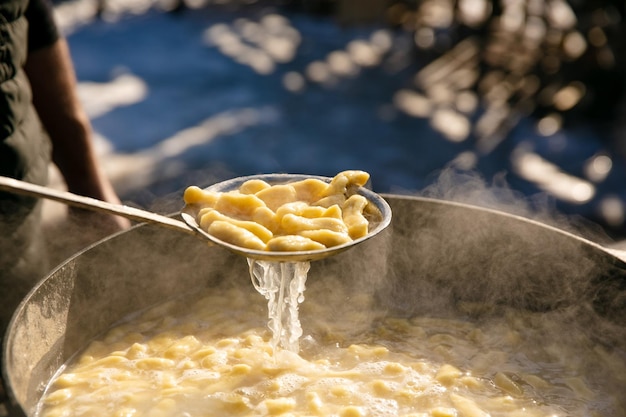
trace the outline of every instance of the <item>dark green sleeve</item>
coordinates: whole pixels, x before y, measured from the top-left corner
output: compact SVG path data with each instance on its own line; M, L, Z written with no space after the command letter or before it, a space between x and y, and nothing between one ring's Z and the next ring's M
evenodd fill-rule
M29 24L28 35L29 42L28 47L29 52L48 46L57 41L60 35L54 19L52 4L46 0L30 0L27 8L25 14Z

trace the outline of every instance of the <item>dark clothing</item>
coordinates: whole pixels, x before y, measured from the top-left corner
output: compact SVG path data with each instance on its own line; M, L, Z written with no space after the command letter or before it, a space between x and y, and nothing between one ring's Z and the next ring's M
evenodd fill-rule
M26 19L29 23L28 32L28 51L31 52L44 47L52 45L59 37L58 30L53 18L52 6L48 1L42 0L31 0L25 12Z
M46 185L48 169L51 159L51 144L41 125L33 106L30 86L23 68L29 52L53 44L59 35L53 21L50 5L43 0L0 0L0 175L11 177L42 185ZM42 277L46 267L44 245L41 229L41 201L0 192L0 335L4 332L13 311L32 286Z

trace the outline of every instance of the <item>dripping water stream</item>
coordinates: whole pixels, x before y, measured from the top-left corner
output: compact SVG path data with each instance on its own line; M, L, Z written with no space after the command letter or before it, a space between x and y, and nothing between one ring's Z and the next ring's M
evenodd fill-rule
M304 294L307 275L310 268L310 262L276 262L256 260L248 258L251 280L256 290L268 300L268 326L272 333L272 346L275 353L279 348L296 353L299 353L299 339L303 332L299 319L299 304L304 301Z

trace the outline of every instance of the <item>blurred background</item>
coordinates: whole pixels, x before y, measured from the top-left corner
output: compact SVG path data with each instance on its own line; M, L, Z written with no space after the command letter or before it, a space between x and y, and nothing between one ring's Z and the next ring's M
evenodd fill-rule
M97 133L98 150L124 203L166 213L178 211L185 186L204 185L235 176L274 172L306 173L331 176L347 168L369 171L376 192L419 195L465 201L524 214L542 212L552 218L581 220L615 240L626 239L626 134L624 1L504 0L283 0L75 0L55 2L57 19L69 41L80 83L79 90Z

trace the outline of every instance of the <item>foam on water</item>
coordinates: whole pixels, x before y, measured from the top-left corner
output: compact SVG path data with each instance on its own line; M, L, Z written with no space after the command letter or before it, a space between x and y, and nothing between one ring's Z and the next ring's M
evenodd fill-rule
M194 381L207 380L215 380L219 379L221 375L217 372L200 369L189 369L184 371L183 372L182 377L179 379L184 380L190 380Z

